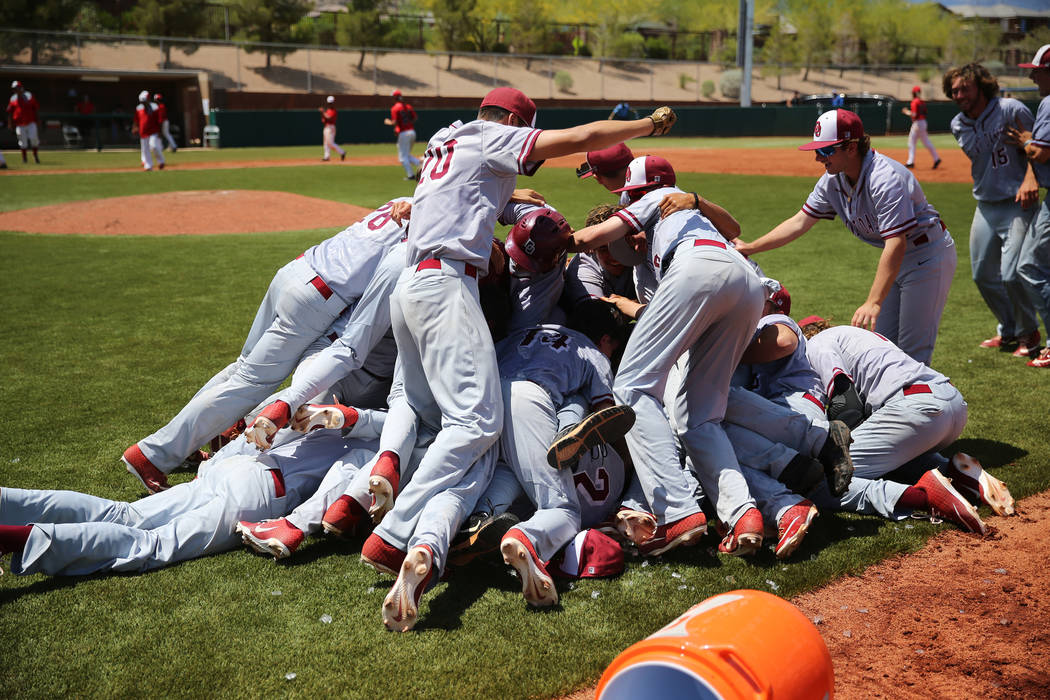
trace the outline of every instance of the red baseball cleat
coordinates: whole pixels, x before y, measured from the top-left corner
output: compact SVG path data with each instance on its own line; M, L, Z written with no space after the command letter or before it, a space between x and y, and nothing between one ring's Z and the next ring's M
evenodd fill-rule
M1011 515L1015 514L1014 500L1005 483L987 473L975 458L960 452L955 454L944 471L951 481L952 486L961 493L969 494L991 507L997 515Z
M136 443L125 450L121 459L128 471L140 481L150 494L155 494L170 488L165 474L152 464L145 456Z
M500 549L505 562L516 570L522 583L522 592L528 604L539 607L549 607L558 604L558 594L553 581L546 568L545 563L540 560L530 540L518 528L511 528L502 539Z
M393 508L394 502L398 493L400 476L399 471L399 459L395 453L387 451L381 454L372 469L368 482L368 489L372 496L372 503L368 511L374 523L378 524L389 510Z
M915 485L916 488L925 492L927 499L927 510L934 516L953 522L963 529L983 535L987 534L987 527L980 518L976 510L957 490L953 488L949 479L936 469L932 469L924 474Z
M430 547L423 545L411 547L400 567L400 572L396 581L384 600L382 608L382 615L385 627L393 631L405 632L413 628L418 618L419 600L434 578L433 557Z
M775 549L775 554L778 559L786 559L797 550L808 531L808 527L814 518L818 515L818 511L811 501L804 500L790 508L782 515L778 522L778 542Z
M397 576L406 557L406 553L390 544L372 532L366 539L362 547L361 558L362 562L371 566L379 572Z
M321 525L325 531L336 536L347 537L353 535L361 518L367 514L365 510L356 500L345 493L329 506L322 519Z
M684 517L676 521L657 527L651 539L646 541L638 546L639 552L646 556L658 556L679 546L694 544L698 540L706 533L707 525L706 517L701 511Z
M1049 346L1043 350L1038 357L1027 362L1027 366L1039 368L1050 368L1050 346Z
M284 518L273 520L267 520L257 523L239 521L235 530L242 535L242 541L256 551L265 554L272 554L275 560L288 557L298 548L305 538L305 533L290 523Z
M1039 330L1036 330L1029 334L1018 338L1018 345L1012 354L1016 357L1030 357L1035 354L1038 350L1039 343L1041 338Z
M757 508L752 507L741 516L719 545L717 551L734 556L744 556L756 552L761 546L763 539L764 526L761 514Z

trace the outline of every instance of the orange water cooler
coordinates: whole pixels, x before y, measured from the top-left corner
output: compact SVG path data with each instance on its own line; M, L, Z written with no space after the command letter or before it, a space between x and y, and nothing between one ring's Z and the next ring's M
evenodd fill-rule
M737 590L712 597L693 607L656 633L626 649L608 667L600 680L596 695L597 700L639 700L651 698L682 700L738 700L762 698L768 700L829 700L833 697L834 679L830 654L815 626L792 604L774 595L754 590Z

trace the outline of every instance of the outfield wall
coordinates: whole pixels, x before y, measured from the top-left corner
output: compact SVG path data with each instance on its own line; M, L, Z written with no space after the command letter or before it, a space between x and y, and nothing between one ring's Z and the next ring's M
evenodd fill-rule
M773 106L745 108L727 106L675 107L679 120L672 132L675 136L735 137L740 136L807 136L824 107L808 105L797 107ZM221 146L226 147L305 145L321 143L321 125L317 110L252 110L234 111L214 110L211 114L212 123L220 127ZM378 143L395 140L391 128L382 123L389 113L386 109L340 110L337 128L337 140L341 143ZM890 106L846 105L858 111L869 133L877 137L888 133L907 133L911 120L900 112L901 102ZM563 128L590 121L606 119L608 111L603 108L546 109L541 104L537 120L541 128ZM471 120L476 111L463 107L420 110L416 128L419 140L424 141L439 129L458 119ZM929 128L931 132L949 131L951 118L959 111L953 103L929 104ZM1028 106L1035 112L1038 103L1029 101Z

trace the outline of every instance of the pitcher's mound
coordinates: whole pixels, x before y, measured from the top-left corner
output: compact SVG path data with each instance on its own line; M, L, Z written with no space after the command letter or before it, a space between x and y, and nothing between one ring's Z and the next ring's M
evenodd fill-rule
M277 191L236 190L188 191L110 198L66 203L0 213L0 230L58 234L141 235L218 234L298 230L331 227L344 227L360 219L371 210L362 207Z

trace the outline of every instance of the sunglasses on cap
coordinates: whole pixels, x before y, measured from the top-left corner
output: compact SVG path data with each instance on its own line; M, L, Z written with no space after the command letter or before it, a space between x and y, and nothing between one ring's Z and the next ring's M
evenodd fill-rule
M576 177L581 178L593 172L592 166L589 163L585 162L576 169Z

